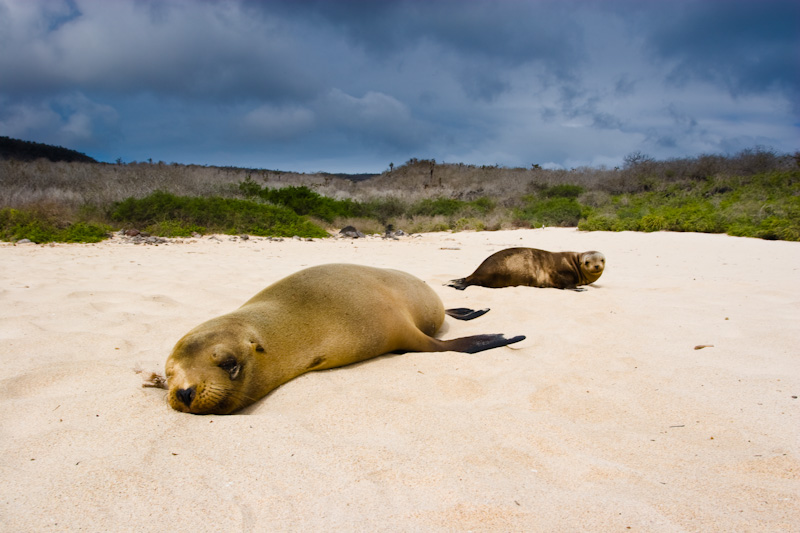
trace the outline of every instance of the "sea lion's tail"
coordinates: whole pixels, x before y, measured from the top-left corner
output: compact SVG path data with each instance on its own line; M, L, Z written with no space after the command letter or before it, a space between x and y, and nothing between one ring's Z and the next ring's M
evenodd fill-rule
M459 279L455 279L450 281L450 283L447 283L446 286L450 286L455 288L459 290L463 290L468 286L466 282L466 278L461 278Z

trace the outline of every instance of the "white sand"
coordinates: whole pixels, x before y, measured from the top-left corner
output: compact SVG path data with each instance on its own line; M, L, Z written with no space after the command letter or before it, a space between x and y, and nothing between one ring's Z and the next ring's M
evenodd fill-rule
M627 531L798 531L800 520L800 244L697 234L576 232L573 228L425 235L418 238L271 242L202 239L191 243L145 246L114 241L92 245L0 245L0 530L11 531ZM402 269L428 281L448 307L492 307L490 314L470 322L447 321L440 336L447 338L480 333L526 334L523 343L474 355L447 353L385 356L350 367L306 374L234 416L195 416L175 412L165 403L163 390L143 388L134 367L160 371L174 342L194 325L235 308L268 284L303 267L330 262L349 262ZM607 256L607 272L585 292L525 288L453 290L442 283L469 274L490 253L510 246L530 246L554 251L599 249Z

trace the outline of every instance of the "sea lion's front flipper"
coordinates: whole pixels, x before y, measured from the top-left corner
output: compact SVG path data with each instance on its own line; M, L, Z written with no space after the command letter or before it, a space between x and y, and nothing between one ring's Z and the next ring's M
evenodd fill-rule
M466 282L466 278L462 278L458 279L455 279L450 281L450 282L444 285L448 286L453 287L459 290L464 290L468 285Z
M454 308L445 310L445 313L449 316L456 319L465 321L474 319L483 315L489 311L489 308L479 310L475 310L467 308Z

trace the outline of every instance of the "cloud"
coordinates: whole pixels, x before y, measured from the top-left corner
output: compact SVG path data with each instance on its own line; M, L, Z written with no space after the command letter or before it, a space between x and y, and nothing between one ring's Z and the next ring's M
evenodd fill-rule
M68 18L66 9L46 9L52 5L66 5L58 2L45 2L42 11L22 10L18 2L6 2L3 11L8 16L3 28L14 28L3 41L4 49L14 49L16 53L0 55L0 72L14 72L14 76L0 78L0 91L16 94L57 92L88 87L109 94L135 94L141 92L155 92L166 95L200 98L229 98L256 97L278 100L294 100L312 97L319 83L308 61L311 57L301 55L308 47L300 40L308 30L270 17L253 18L254 12L235 2L108 2L100 0L79 0Z
M618 160L636 149L661 158L724 150L751 141L783 151L797 150L800 103L796 62L800 36L796 24L799 6L794 0L728 1L677 0L667 3L626 0L503 1L327 0L211 1L0 0L0 133L47 143L54 139L102 160L160 159L188 163L242 165L320 170L324 165L364 172L413 157L514 166L548 162L564 166Z
M668 80L679 85L694 80L708 81L721 85L733 95L760 93L775 89L800 102L800 77L798 73L798 36L800 32L800 3L793 0L767 0L760 2L741 0L730 0L723 3L711 2L682 2L674 16L660 18L646 40L653 55L669 66Z
M315 115L311 110L298 107L277 107L270 105L264 105L252 110L245 115L242 122L244 132L248 135L275 141L289 141L311 131L315 122Z
M335 87L316 103L318 114L324 127L333 131L339 131L367 146L378 145L406 148L419 147L424 139L425 126L413 119L407 106L391 96L379 92L369 91L360 97L352 96Z
M80 93L74 93L40 101L9 103L0 99L0 130L4 135L23 139L34 138L41 141L65 146L100 147L117 135L119 117L116 111L109 106L92 101Z
M337 123L358 129L366 128L370 130L381 129L388 123L399 121L404 122L409 119L408 108L396 99L383 93L370 91L360 98L349 95L338 89L334 88L328 93L319 105L328 111L328 119Z

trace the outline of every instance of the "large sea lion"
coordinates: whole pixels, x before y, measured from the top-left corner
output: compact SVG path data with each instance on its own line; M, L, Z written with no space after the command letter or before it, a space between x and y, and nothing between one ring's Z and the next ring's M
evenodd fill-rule
M257 294L235 311L200 324L178 341L165 364L169 405L179 411L200 414L228 414L251 404L279 386L306 372L343 366L391 352L432 352L453 351L473 353L522 341L524 335L508 339L500 334L477 335L442 341L433 337L444 321L444 314L467 321L489 310L473 311L465 308L446 310L433 290L420 279L401 271L346 264L330 264L305 269L276 282Z
M532 248L517 247L499 251L486 258L473 273L465 278L452 280L448 285L463 291L467 286L474 285L492 288L498 288L521 285L525 286L580 290L578 286L594 283L602 275L605 265L605 256L598 251L579 252L553 252Z

